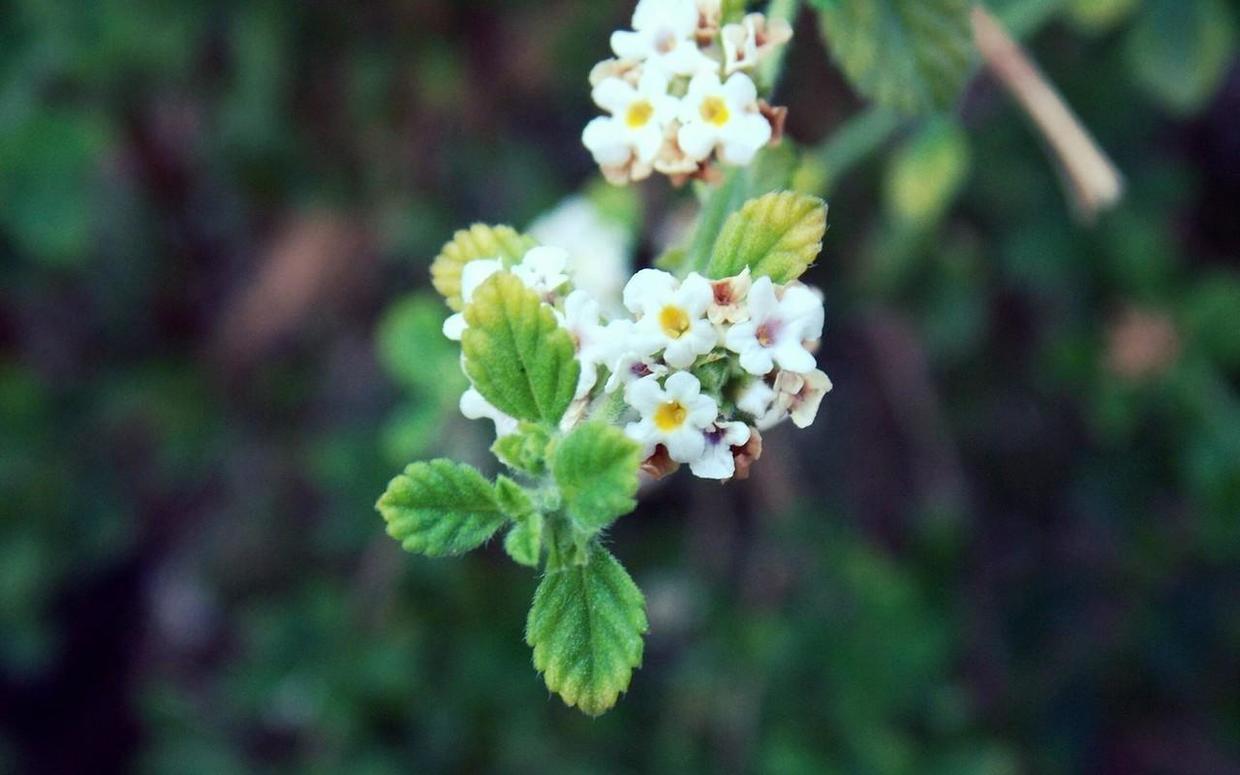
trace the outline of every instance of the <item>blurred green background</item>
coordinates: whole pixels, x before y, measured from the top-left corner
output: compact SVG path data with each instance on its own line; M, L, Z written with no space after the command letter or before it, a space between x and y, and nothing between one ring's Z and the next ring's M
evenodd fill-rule
M548 696L521 636L536 578L493 546L457 561L403 556L371 505L404 462L441 453L486 464L490 427L455 414L461 384L454 349L437 334L444 310L428 291L427 265L454 230L477 220L522 226L597 176L578 135L591 114L586 74L632 11L627 0L388 0L384 1L4 0L0 4L0 772L304 772L1217 773L1240 772L1240 71L1234 59L1236 9L1223 0L1010 0L994 3L1127 177L1126 199L1091 227L1077 222L1036 132L991 78L975 77L952 117L895 125L867 115L830 60L811 13L801 14L777 99L790 107L789 135L805 151L798 184L829 195L832 222L823 256L807 278L827 292L828 330L818 359L837 385L812 429L772 431L753 479L723 488L683 475L650 491L610 540L649 598L651 628L644 665L617 709L593 721ZM642 263L653 257L666 214L690 196L652 180L619 205Z

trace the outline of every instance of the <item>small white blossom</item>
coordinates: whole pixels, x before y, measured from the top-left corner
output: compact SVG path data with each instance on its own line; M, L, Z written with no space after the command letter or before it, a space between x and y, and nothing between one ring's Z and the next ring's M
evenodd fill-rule
M701 478L724 480L731 478L735 473L735 460L732 449L743 445L750 439L750 429L743 422L715 422L702 432L706 442L703 454L697 459L690 461L690 468L693 474Z
M623 296L625 305L630 311L640 314L635 330L635 335L647 337L664 350L664 362L675 368L688 368L699 355L710 352L718 342L718 334L704 315L714 296L709 281L696 273L691 273L680 283L669 273L653 269L642 269L626 285Z
M618 57L646 62L649 67L667 74L686 76L699 72L717 69L718 64L699 49L694 41L699 19L699 11L695 0L640 0L632 17L633 31L617 31L612 34L611 47Z
M759 111L756 88L752 80L744 73L735 73L725 83L721 83L719 76L713 72L697 74L690 82L687 93L680 106L680 127L677 138L680 148L691 157L699 160L706 159L714 149L719 148L719 158L726 163L736 165L747 165L759 150L771 140L772 130L769 122Z
M669 369L646 354L630 350L620 357L614 364L610 364L611 372L604 388L606 393L612 393L618 388L629 384L635 381L649 376L662 377L668 373Z
M605 167L622 167L635 158L641 165L652 165L662 146L666 128L676 117L680 101L668 94L668 78L658 70L646 70L636 87L619 78L606 78L592 90L593 101L612 115L596 117L587 124L582 135L582 142L591 152L596 162Z
M776 425L784 420L787 416L787 410L776 403L777 394L775 389L762 378L754 378L741 391L737 398L736 405L739 410L753 417L755 426L761 430L765 430Z
M632 343L633 321L621 319L605 324L601 323L599 303L583 290L575 290L565 299L563 315L557 312L561 325L568 330L573 338L581 368L576 397L581 398L588 394L597 382L598 368L602 364L611 368Z
M656 377L650 376L631 383L625 391L625 401L641 413L641 420L627 425L625 431L629 436L643 445L646 457L652 454L658 444L664 445L671 459L681 463L689 463L704 455L707 441L703 431L712 426L718 415L718 409L715 399L702 395L699 380L688 372L676 372L667 378L664 386L660 386Z
M521 262L510 270L528 287L545 298L554 294L556 290L568 282L569 278L565 273L569 259L568 253L563 248L546 246L537 246L526 252Z
M804 346L805 341L819 339L825 319L821 299L815 292L802 285L792 285L785 289L781 298L777 297L775 288L769 277L763 277L754 282L748 294L749 320L732 326L725 335L725 347L739 354L740 365L748 372L757 375L767 374L777 365L782 369L794 372L808 372L815 367L815 358Z
M501 261L497 259L482 259L468 262L462 267L461 276L461 297L465 304L470 303L477 288L492 275L504 268ZM458 312L448 317L443 323L443 333L448 339L459 342L467 326L463 313Z
M775 406L791 415L792 423L799 428L805 428L813 423L823 398L833 387L831 381L823 371L815 369L806 373L800 374L784 371L777 376L774 388L776 395Z
M463 416L469 419L490 419L494 422L497 438L516 432L519 421L501 411L490 403L474 388L470 387L462 395L459 402L459 408Z
M780 19L768 20L761 13L747 14L741 22L725 25L721 32L724 54L724 72L729 75L741 69L752 68L777 48L787 42L792 36L792 26L785 20Z

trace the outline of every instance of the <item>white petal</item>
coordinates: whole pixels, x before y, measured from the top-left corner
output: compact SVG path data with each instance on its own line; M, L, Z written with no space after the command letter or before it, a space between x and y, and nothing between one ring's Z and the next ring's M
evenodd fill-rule
M745 423L734 421L725 424L725 432L723 438L723 442L729 446L741 446L748 442L751 434L750 428Z
M701 161L710 155L718 141L718 133L715 128L698 119L683 124L678 131L677 141L682 151L690 158L696 161Z
M626 402L643 414L648 414L652 412L661 404L667 401L667 395L659 385L657 378L652 375L637 380L631 383L626 387L624 397Z
M664 134L662 128L652 121L633 133L634 146L638 160L645 164L649 164L653 162L664 142Z
M664 361L674 369L685 369L690 367L696 358L697 354L691 341L685 337L668 341L663 357Z
M775 391L761 379L754 379L744 388L737 401L737 408L746 413L756 417L761 417L768 411L775 396Z
M613 51L620 58L644 60L654 52L652 39L650 35L634 31L616 31L611 34L610 43Z
M692 41L680 41L676 48L660 57L660 65L669 72L680 76L708 73L712 74L718 70L719 64L699 50Z
M468 262L463 266L461 274L461 294L464 302L469 303L478 287L494 274L502 269L502 262L497 259L483 259Z
M666 74L656 69L647 69L642 75L638 84L637 91L641 96L651 100L667 96L669 85L669 80Z
M722 138L723 144L719 158L726 163L739 166L744 166L750 163L758 151L771 140L771 128L769 122L759 114L745 114L731 119Z
M637 94L631 85L620 78L611 77L603 80L592 89L591 97L598 106L614 115L618 116L624 113L632 102L637 98Z
M694 104L694 110L696 111L705 97L719 93L722 87L718 74L704 71L694 75L690 82L686 95L686 100Z
M453 341L460 341L464 332L467 328L467 324L462 313L456 313L445 319L442 329L445 337Z
M676 294L677 299L682 307L695 317L702 315L713 300L713 290L709 281L698 273L692 271L683 281Z
M763 347L751 347L740 354L740 364L748 373L759 376L767 374L775 367L770 353Z
M688 414L687 422L696 428L705 428L713 423L718 418L718 407L716 401L709 396L699 395L689 399L683 400L682 403L687 403Z
M730 104L734 109L743 110L753 105L757 98L757 89L751 78L743 73L733 73L723 86L723 90Z
M676 286L676 278L669 273L654 269L643 269L636 273L627 283L623 292L624 307L635 313L658 306L672 294Z
M655 446L660 437L652 422L648 418L635 422L629 423L624 429L627 436L643 445L643 458L653 454Z
M689 372L678 372L671 375L665 382L665 390L668 398L684 403L688 403L700 395L701 387L699 380Z
M702 456L706 446L706 440L700 430L690 427L682 426L681 428L664 436L663 441L672 460L683 463L688 463Z
M718 333L714 326L705 318L698 318L693 321L689 330L681 336L680 341L686 341L688 346L695 355L702 355L711 351L718 343Z
M708 441L702 456L690 462L690 469L692 473L700 478L720 480L730 479L735 473L735 460L729 446L725 444L712 445Z
M627 144L623 126L615 118L599 116L590 121L583 130L582 137L583 144L591 153L596 163L606 166L625 164L632 154Z
M756 340L756 323L751 320L732 325L727 331L724 338L724 344L727 349L737 353L742 353L751 348L759 346Z
M770 318L779 309L779 302L776 297L773 281L767 275L756 280L751 287L747 297L751 319L760 323Z
M782 369L797 373L804 373L812 370L817 366L814 358L799 342L789 341L780 344L774 351L774 358Z

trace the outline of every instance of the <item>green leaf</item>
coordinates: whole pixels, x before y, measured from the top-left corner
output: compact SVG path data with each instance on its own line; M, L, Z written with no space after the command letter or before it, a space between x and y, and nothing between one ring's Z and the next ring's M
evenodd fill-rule
M502 259L506 266L519 261L529 249L537 245L535 240L519 233L509 226L490 226L482 224L475 224L467 230L457 230L452 240L445 244L431 266L432 285L444 298L450 308L458 312L464 304L460 296L462 267L468 262L481 259Z
M552 424L558 423L574 396L580 369L571 335L558 325L550 306L543 304L537 294L510 273L499 271L478 288L464 313L468 326L462 338L465 368L476 389L494 406L517 419Z
M578 426L556 446L552 464L553 474L562 494L565 511L579 526L589 531L599 530L636 507L635 497L638 485L638 468L640 464L640 446L617 428L600 421L592 421Z
M739 275L747 265L755 276L769 275L776 283L790 282L800 276L816 258L821 249L826 228L827 206L821 199L788 191L768 194L747 202L740 210L729 217L718 236L706 274L713 279Z
M643 595L626 571L613 556L595 543L585 563L547 572L536 591L526 628L526 641L532 647L535 668L543 673L547 688L561 696L565 703L593 716L600 715L614 705L620 693L627 689L633 669L640 665L643 651L642 636L648 628Z
M520 518L534 511L534 504L526 490L519 484L506 476L500 475L497 479L495 486L495 494L500 507L507 516L514 519Z
M1078 29L1088 32L1100 33L1112 29L1127 19L1138 6L1138 0L1070 0L1066 9L1069 21Z
M822 31L837 60L857 91L882 105L908 113L936 111L949 107L959 95L971 67L972 49L969 13L972 0L835 0L829 4L822 0L811 0L820 9Z
M545 472L547 451L552 436L550 430L544 426L523 422L518 427L517 432L498 438L491 448L492 453L510 468L537 476Z
M886 190L888 206L900 221L920 226L930 225L938 221L954 201L967 177L969 165L969 147L964 131L955 119L943 117L931 121L897 152L888 171Z
M1233 56L1236 35L1234 17L1224 0L1150 0L1127 38L1128 57L1138 83L1154 98L1176 114L1191 114L1202 108L1220 86Z
M537 567L539 562L541 550L544 519L543 515L537 512L532 512L519 519L506 536L504 542L504 548L511 558L520 564L532 567Z
M393 479L376 505L387 524L387 533L399 541L407 551L434 556L462 554L484 543L507 521L491 484L473 467L443 459L410 464L402 474Z
M453 403L466 386L464 376L456 367L459 356L456 345L441 335L444 319L443 308L431 293L417 293L408 296L395 303L385 314L379 326L377 337L378 355L387 372L403 386L420 390L428 396L441 397L449 394Z

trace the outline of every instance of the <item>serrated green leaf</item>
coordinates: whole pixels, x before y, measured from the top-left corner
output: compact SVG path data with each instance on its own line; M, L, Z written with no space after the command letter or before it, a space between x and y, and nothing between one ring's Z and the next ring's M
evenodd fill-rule
M638 468L640 464L640 446L617 428L599 421L592 421L578 426L561 441L555 449L552 465L553 474L561 492L566 513L580 527L590 531L602 529L619 517L632 511L636 506L635 496L638 485Z
M502 259L506 266L518 262L529 249L538 245L535 240L519 233L508 225L490 226L482 224L475 224L469 228L457 231L451 240L445 244L431 266L432 285L443 296L451 310L460 311L463 305L461 297L461 274L463 266L470 261L482 259Z
M526 566L537 567L540 558L544 517L539 512L531 512L522 517L507 534L504 541L505 550L514 561Z
M549 689L561 696L565 703L593 716L600 715L614 705L620 693L627 689L634 668L640 665L643 651L642 635L648 630L644 597L618 560L596 543L591 549L587 562L546 573L537 589L526 626L526 641L532 647L535 668L542 673Z
M522 517L534 511L534 504L526 490L519 484L506 476L500 475L497 479L495 486L496 498L501 508L508 517L515 519Z
M958 121L945 117L931 121L908 141L894 156L888 171L886 190L888 206L900 221L926 227L938 221L954 201L967 177L969 165L969 150L967 138Z
M950 106L960 93L970 69L973 50L969 17L972 0L834 0L830 2L812 0L821 12L822 31L835 57L857 91L882 105L908 113L940 110Z
M1152 96L1170 110L1180 114L1190 114L1202 108L1221 84L1234 55L1235 19L1224 0L1149 0L1128 37L1127 42L1129 61L1139 84Z
M444 459L410 464L402 474L393 479L376 506L387 524L387 533L399 541L407 551L434 556L462 554L484 543L507 521L491 485L475 468Z
M503 463L513 469L535 475L539 475L546 471L546 460L547 448L551 440L551 431L544 426L524 422L519 425L517 432L498 438L491 448L492 453Z
M465 368L476 389L494 406L517 419L554 425L563 415L575 393L580 367L574 356L575 348L570 334L558 325L551 308L541 302L537 294L510 273L499 271L478 288L464 313L468 327L462 338Z
M748 266L754 276L770 276L775 283L785 283L797 279L816 258L821 249L826 228L827 206L821 199L788 191L767 194L749 201L737 212L730 215L716 241L706 275L712 278L730 277L740 273Z

